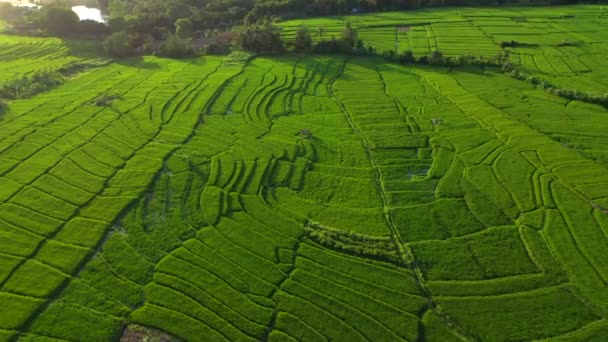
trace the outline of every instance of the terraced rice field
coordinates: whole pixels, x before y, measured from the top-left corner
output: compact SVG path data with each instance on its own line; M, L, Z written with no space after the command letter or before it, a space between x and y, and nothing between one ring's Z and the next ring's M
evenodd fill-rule
M507 50L513 63L561 87L578 89L603 95L608 87L607 79L608 73L604 59L608 51L608 11L602 6L591 5L586 6L562 6L531 8L522 7L492 8L461 8L422 10L404 12L376 13L350 16L289 21L281 23L282 35L287 39L293 37L298 27L302 25L309 27L315 39L328 39L334 35L339 38L347 20L357 29L359 36L367 45L375 47L379 52L395 50L395 27L408 27L409 31L398 31L400 53L409 49L418 57L427 55L434 51L441 51L445 56L456 57L466 54L491 58ZM520 46L501 49L500 43L517 41ZM323 38L318 35L318 27L324 27Z
M600 341L608 334L608 149L604 108L559 98L490 69L472 68L404 67L373 58L330 56L255 58L243 65L216 57L177 61L153 58L107 65L87 72L57 88L27 100L13 101L0 124L0 341L115 341L138 325L153 328L185 341L282 341L521 341L525 340ZM104 108L92 101L109 91L122 97Z
M70 63L94 57L95 51L91 43L81 42L77 42L78 47L57 38L45 38L14 36L0 33L0 79L0 84L22 76L27 76L39 71L51 71L65 66ZM0 32L3 25L0 22Z

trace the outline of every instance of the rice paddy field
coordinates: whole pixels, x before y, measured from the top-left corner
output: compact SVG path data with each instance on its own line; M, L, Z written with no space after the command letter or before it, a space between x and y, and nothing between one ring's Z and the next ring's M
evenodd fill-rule
M441 51L445 56L454 57L469 55L491 58L504 51L508 51L514 64L559 86L603 94L608 89L606 64L604 59L608 52L608 8L596 5L535 7L461 8L430 9L405 12L374 13L339 17L329 17L287 21L279 24L282 29L282 35L287 38L293 37L298 27L305 26L309 28L314 39L327 39L333 36L339 38L347 20L356 28L360 39L380 52L394 50L396 32L399 40L398 52L410 50L418 57L425 56L434 51ZM516 41L518 46L501 49L500 43Z
M28 37L3 34L4 23L0 20L0 84L20 77L27 76L40 71L52 71L58 69L71 63L95 57L95 49L90 47L94 44L82 42L77 43L78 47L59 38L39 37Z
M314 56L256 57L245 63L210 56L189 60L170 60L151 57L111 64L88 71L58 87L29 99L13 101L0 123L0 341L88 341L145 340L153 328L168 340L207 341L603 341L608 335L608 126L606 108L556 97L492 69L476 67L449 68L388 64L378 57ZM120 97L106 106L95 105L95 100L109 92ZM590 11L583 5L568 10ZM599 79L600 70L586 73Z

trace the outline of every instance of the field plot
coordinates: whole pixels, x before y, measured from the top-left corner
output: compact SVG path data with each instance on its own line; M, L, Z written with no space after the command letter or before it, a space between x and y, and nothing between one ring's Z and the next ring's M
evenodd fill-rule
M0 341L68 341L117 340L136 325L157 329L182 340L241 341L459 341L600 340L608 333L608 154L604 108L559 98L495 71L479 68L404 67L375 58L335 56L291 56L253 59L239 65L217 57L178 61L153 58L103 66L31 99L12 102L0 129ZM430 21L439 11L415 11L416 32L426 35L429 52L433 44L450 46L454 54L462 53L451 36L458 24L467 26L461 33L485 42L495 33L488 22L494 9L476 11L480 24L449 11L444 22ZM594 7L567 7L541 12L530 10L528 24L572 10ZM361 28L365 20L398 24L400 13L352 17ZM96 106L94 100L110 92L121 96L106 106ZM505 16L520 17L522 9L502 10ZM367 33L391 31L371 24Z
M515 7L475 9L465 8L422 10L403 12L375 13L338 17L287 21L279 24L284 38L292 40L298 26L303 25L311 29L314 39L329 39L334 36L339 38L347 20L355 27L360 39L380 52L395 50L395 34L397 30L399 52L410 50L417 57L429 55L433 51L441 51L446 57L457 57L465 55L492 58L503 52L508 52L513 63L560 87L571 89L575 83L577 89L602 95L608 87L607 79L608 70L602 58L608 50L608 30L602 29L608 25L602 6L555 6L554 7L526 8ZM516 42L515 46L500 48L503 42ZM318 35L319 28L323 28L323 36Z
M7 35L0 33L0 84L18 77L29 75L37 71L52 71L73 62L79 61L92 56L95 52L95 48L90 43L82 42L76 43L81 47L74 50L69 44L62 40L57 38L39 38ZM86 49L92 49L92 54Z

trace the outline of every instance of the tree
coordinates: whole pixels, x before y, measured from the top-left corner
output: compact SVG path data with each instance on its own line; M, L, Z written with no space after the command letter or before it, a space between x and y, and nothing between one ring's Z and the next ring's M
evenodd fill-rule
M13 11L13 7L15 7L9 2L0 2L0 18L7 19L9 18Z
M51 6L41 8L39 20L41 28L45 29L49 34L56 35L66 35L76 31L79 21L78 15L70 9L66 8Z
M297 52L298 51L302 52L309 51L312 47L312 39L309 30L304 26L300 26L297 31L296 33L294 45Z
M441 65L445 63L445 59L441 51L436 50L432 52L428 59L428 62L431 64Z
M135 52L129 43L129 36L126 32L122 31L111 34L103 43L103 48L105 53L109 56L119 58L123 58L131 55Z
M191 38L193 30L193 24L191 20L186 18L179 18L175 23L175 31L178 36L183 39L186 38Z
M187 57L192 55L192 49L189 40L183 39L176 35L171 35L160 47L160 55L165 57L176 58L182 58Z
M404 51L399 58L399 62L402 64L411 64L416 62L416 60L414 56L412 51L408 50L409 51Z
M275 27L271 21L267 19L264 19L253 25L246 25L239 33L238 43L241 49L255 53L274 54L283 52L283 43Z
M346 25L342 33L342 40L347 47L351 48L351 49L355 47L356 42L358 41L357 34L357 33L352 26L350 22L351 21L347 21Z

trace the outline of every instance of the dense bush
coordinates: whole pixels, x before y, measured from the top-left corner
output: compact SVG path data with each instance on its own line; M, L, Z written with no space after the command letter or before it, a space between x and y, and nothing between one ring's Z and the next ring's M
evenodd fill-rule
M280 37L278 31L271 21L265 20L251 25L247 25L240 29L238 40L238 43L241 49L260 54L278 54L284 52L284 47L283 42Z
M104 40L103 45L103 49L105 54L111 57L122 58L133 55L135 51L129 43L129 35L125 32L117 32L112 34Z
M359 256L366 257L370 257L379 260L387 261L395 263L401 263L401 259L395 244L391 238L370 236L356 233L349 231L340 230L322 226L316 223L309 223L305 230L310 238L314 241L320 244L340 251Z
M502 48L512 47L531 46L536 46L536 44L523 43L513 40L509 41L503 41L498 45Z
M164 57L175 58L183 58L188 57L193 55L192 46L191 48L190 40L181 38L177 35L171 35L167 40L160 45L159 55Z
M43 71L34 73L32 76L24 76L4 83L0 88L0 98L9 99L27 98L44 91L57 86L63 83L65 79L64 75L57 71Z

